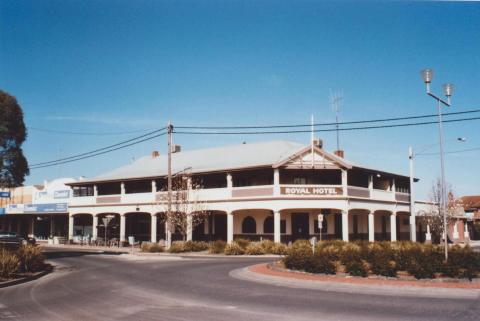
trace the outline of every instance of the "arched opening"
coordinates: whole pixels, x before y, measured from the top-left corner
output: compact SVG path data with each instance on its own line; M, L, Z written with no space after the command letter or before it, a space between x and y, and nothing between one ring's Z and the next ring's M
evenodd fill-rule
M126 213L126 225L125 227L126 237L132 236L135 238L135 242L150 241L151 237L151 217L150 213L136 212L131 213Z
M264 221L263 226L263 233L267 234L268 233L274 233L274 218L271 216L267 216Z
M88 242L91 238L93 234L93 214L77 214L73 216L73 243L79 243Z
M245 217L242 223L242 233L245 234L256 234L256 222L254 218L250 216L246 216L248 217Z
M120 227L120 215L117 213L103 213L97 215L98 219L97 234L97 241L104 244L112 244L117 245L119 241Z

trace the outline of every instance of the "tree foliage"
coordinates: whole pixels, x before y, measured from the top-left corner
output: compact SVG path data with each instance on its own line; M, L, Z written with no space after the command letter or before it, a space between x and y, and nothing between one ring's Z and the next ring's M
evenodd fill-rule
M21 146L25 140L27 135L23 117L23 112L20 106L14 97L5 92L0 90L0 187L11 187L20 186L24 181L25 176L29 174L28 162L23 154Z
M420 213L419 221L423 221L424 225L429 225L434 241L438 242L443 239L444 228L443 215L440 209L443 199L441 188L441 180L437 179L432 185L430 196L430 200L432 204L427 212ZM445 188L447 194L447 198L445 202L446 206L446 214L447 226L448 226L455 221L455 217L462 216L463 208L461 202L461 200L456 198L454 193L450 184L447 183Z
M182 235L183 240L185 240L188 233L189 225L189 219L192 231L199 225L205 221L208 213L205 209L205 203L199 200L198 191L202 189L203 185L200 179L193 177L190 175L179 175L172 178L172 208L169 216L167 213L167 204L164 204L165 208L162 220L167 221L170 227L172 232L176 232ZM166 197L163 201L167 201Z

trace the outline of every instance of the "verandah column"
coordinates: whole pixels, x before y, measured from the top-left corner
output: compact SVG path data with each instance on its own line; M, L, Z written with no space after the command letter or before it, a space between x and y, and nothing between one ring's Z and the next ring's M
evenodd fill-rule
M229 243L233 242L233 214L232 212L228 212L227 215L227 243Z
M157 241L157 219L158 219L156 214L154 213L152 213L151 216L151 242L156 243Z
M73 240L74 222L74 217L73 215L69 215L68 228L68 240L71 241Z
M193 229L192 214L186 214L187 216L187 234L186 232L187 241L192 241L193 239Z
M374 242L375 238L374 229L374 212L370 212L368 215L368 228L369 238L369 242Z
M390 219L390 227L391 241L393 242L397 241L397 233L396 218L396 214L395 212L391 214Z
M120 216L120 242L122 245L125 241L126 242L125 228L126 224L126 215L123 213L121 213Z
M349 238L348 219L348 211L344 210L346 211L342 211L342 235L343 241L349 242Z
M276 210L278 211L274 211L274 242L279 243L281 242L281 218L280 211Z
M93 215L92 230L92 240L96 240L97 239L98 225L98 217L97 215Z

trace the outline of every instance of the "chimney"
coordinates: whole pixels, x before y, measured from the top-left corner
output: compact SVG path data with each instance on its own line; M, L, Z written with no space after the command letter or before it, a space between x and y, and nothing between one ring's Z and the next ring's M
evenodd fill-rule
M323 140L321 139L314 139L313 141L313 145L321 149L323 148Z
M334 154L339 157L344 158L344 151L342 150L337 150L333 152L335 153Z
M153 159L154 158L161 156L159 155L161 154L157 151L153 151L151 155Z
M179 145L173 145L172 148L172 153L179 153L181 150L181 146Z

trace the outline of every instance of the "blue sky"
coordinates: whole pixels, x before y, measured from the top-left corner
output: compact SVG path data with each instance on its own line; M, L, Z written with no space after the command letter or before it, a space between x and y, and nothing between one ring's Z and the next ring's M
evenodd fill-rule
M439 92L443 82L452 81L456 86L451 112L480 108L478 89L480 77L480 3L469 2L247 1L4 1L0 2L0 88L16 96L24 110L26 124L31 128L24 148L30 164L47 161L99 148L163 126L170 120L176 125L258 125L308 123L312 113L318 122L332 121L334 116L329 103L329 89L342 90L344 98L339 118L343 121L435 113L435 102L425 95L419 71L426 66L436 70L432 89ZM438 132L435 126L347 132L341 133L341 146L349 160L368 166L408 174L407 146L419 150L438 141ZM162 137L136 146L87 160L32 171L26 183L37 183L60 176L91 177L155 150L166 151L166 139ZM480 151L446 155L447 177L457 194L478 194L478 162ZM187 149L255 140L288 139L308 143L309 134L263 136L175 136L174 141ZM480 121L445 125L446 151L480 147ZM424 155L416 158L415 173L421 180L417 187L420 198L427 198L431 184L439 172L438 155ZM128 134L103 136L61 135L37 131L32 128L85 132L137 132ZM328 150L335 149L335 136L331 133L320 133ZM456 137L467 137L467 143L456 142ZM427 152L437 153L439 146L433 145Z

